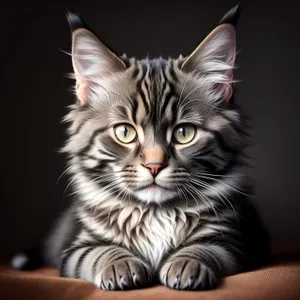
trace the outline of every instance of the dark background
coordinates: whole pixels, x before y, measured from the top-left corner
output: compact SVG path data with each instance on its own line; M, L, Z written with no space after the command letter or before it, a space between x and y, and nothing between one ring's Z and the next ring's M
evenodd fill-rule
M1 149L0 252L9 253L39 244L54 219L67 203L69 190L63 193L68 181L65 177L55 184L65 167L63 156L57 153L63 143L65 126L60 121L67 111L65 107L74 101L70 88L73 82L64 76L72 70L70 57L59 50L69 51L71 38L65 15L67 9L77 11L106 43L120 54L125 52L130 56L176 56L181 53L189 54L236 1L234 0L162 1L65 1L61 0L58 5L47 1L41 4L26 2L19 4L9 0L1 10L1 108ZM238 70L236 77L243 80L238 84L237 101L252 119L255 144L248 152L254 157L254 168L249 171L257 182L255 200L275 244L288 247L300 245L300 237L299 144L300 114L299 83L300 26L298 1L249 1L241 17L237 31L237 46L240 51L237 57Z

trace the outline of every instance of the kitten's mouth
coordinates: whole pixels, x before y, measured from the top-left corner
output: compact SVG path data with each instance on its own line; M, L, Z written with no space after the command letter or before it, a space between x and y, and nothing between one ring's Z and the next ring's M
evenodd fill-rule
M134 194L137 199L143 202L150 203L161 203L176 197L177 196L177 192L173 189L168 188L156 183L153 181L152 183L141 186L134 190Z
M149 190L153 190L154 191L162 188L162 189L164 188L160 186L154 183L155 184L148 185L150 186L144 187L147 188Z
M166 189L166 188L155 183L151 183L151 184L146 185L138 188L134 190L136 191L147 190L152 191L156 191L162 189Z

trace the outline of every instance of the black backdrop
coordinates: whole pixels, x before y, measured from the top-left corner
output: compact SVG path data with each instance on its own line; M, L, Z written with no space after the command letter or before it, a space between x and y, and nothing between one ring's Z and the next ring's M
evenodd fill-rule
M69 89L73 83L63 75L71 71L71 59L58 49L70 51L70 34L64 13L69 9L79 12L87 22L107 44L121 54L125 52L130 56L173 56L190 53L229 8L235 4L235 0L162 1L72 1L62 0L56 4L51 1L41 3L6 1L1 10L1 44L0 48L1 84L1 150L0 252L7 253L38 245L53 220L68 202L68 190L64 193L67 182L65 177L55 184L65 167L63 157L57 153L63 143L65 127L60 122L66 111L65 107L73 102L74 98ZM252 118L253 131L256 144L248 151L255 159L254 168L249 171L257 182L255 201L275 242L287 245L300 244L300 217L299 167L300 157L299 136L300 123L299 70L300 36L299 5L298 1L287 0L283 1L249 1L239 23L237 34L239 52L237 62L240 68L236 74L241 81L238 85L237 101Z

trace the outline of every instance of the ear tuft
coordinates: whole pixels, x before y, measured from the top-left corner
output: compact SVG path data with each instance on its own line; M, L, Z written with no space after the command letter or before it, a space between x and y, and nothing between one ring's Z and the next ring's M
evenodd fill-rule
M88 26L78 14L68 11L66 15L69 26L72 32L76 31L78 29L84 28L89 30Z
M235 27L236 27L238 21L241 13L242 11L241 4L239 1L239 3L228 11L223 17L219 23L219 25L224 24L230 24Z

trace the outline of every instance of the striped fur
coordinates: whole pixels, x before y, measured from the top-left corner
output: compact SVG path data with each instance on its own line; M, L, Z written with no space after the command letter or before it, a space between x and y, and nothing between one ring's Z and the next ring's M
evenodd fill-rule
M231 94L234 63L233 48L229 45L234 34L231 25L221 24L190 57L166 60L161 58L140 60L116 57L84 30L74 33L73 60L78 100L64 120L69 122L68 139L63 149L68 157L74 203L68 212L63 216L47 242L47 257L60 266L62 276L78 278L93 282L101 288L110 290L143 287L157 279L168 287L179 289L206 289L215 287L222 277L257 266L256 255L263 257L264 253L259 247L257 229L260 225L244 215L246 202L246 178L243 173L244 163L244 151L247 145L245 119L235 105L227 99ZM150 145L158 145L168 154L168 164L154 177L141 163L141 154ZM130 144L122 144L115 138L113 127L121 122L130 124L137 130L138 140ZM193 124L196 129L196 136L191 142L185 145L175 143L172 137L174 128L183 123ZM76 20L76 31L80 22L77 16L72 15ZM154 182L159 186L154 189L148 188Z

